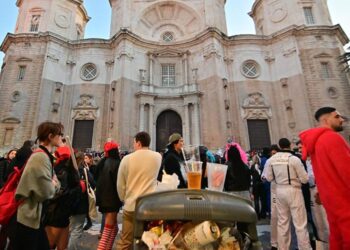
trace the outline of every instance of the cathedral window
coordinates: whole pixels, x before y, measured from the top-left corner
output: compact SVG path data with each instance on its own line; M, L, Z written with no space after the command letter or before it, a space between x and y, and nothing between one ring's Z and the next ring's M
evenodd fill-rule
M19 71L17 79L20 81L24 79L25 74L26 70L26 66L22 65L20 66L19 67Z
M162 67L162 86L175 86L175 65L173 64L163 64Z
M310 7L305 7L303 8L306 21L307 24L315 24L315 20L313 15L312 8Z
M321 62L321 78L323 79L327 79L331 77L330 67L328 62Z
M83 66L81 70L81 79L89 81L95 79L97 76L97 68L95 64L89 63Z
M174 37L172 33L170 32L166 32L164 33L162 38L164 42L170 42L174 40Z
M39 27L40 17L40 15L32 15L30 27L30 32L37 32Z
M244 62L241 69L243 75L248 78L254 78L258 77L259 73L259 66L255 61L249 60L245 62Z

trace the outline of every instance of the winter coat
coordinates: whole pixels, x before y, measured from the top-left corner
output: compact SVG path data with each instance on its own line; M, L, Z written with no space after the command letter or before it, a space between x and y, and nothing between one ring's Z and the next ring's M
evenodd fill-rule
M180 154L175 150L171 148L164 155L162 164L163 168L168 175L172 175L174 172L178 177L180 182L178 186L178 188L187 188L186 182L181 171L181 164L184 164L184 161L182 155Z
M45 220L45 224L50 226L59 227L65 227L69 225L69 218L72 214L72 211L77 207L79 203L79 199L82 195L82 191L80 185L78 172L74 168L71 163L71 161L65 160L56 165L54 169L58 179L61 183L61 187L58 193L49 201Z
M46 212L45 207L47 200L53 198L55 194L59 189L61 185L54 186L52 182L53 174L53 157L45 147L39 146L43 152L36 152L32 154L27 163L20 180L16 191L15 198L18 200L23 200L23 203L19 206L17 214L17 221L26 226L35 229L39 229L43 214Z
M99 165L98 173L98 177L96 189L96 205L99 206L99 211L103 213L108 212L118 212L122 204L119 198L116 187L117 178L120 161L119 159L111 158L107 158L103 161L104 165Z
M224 186L225 190L226 191L248 191L251 185L251 175L249 167L246 165L232 165L232 163L227 161L228 165L225 182Z
M10 160L6 159L5 159L0 162L0 187L1 189L4 185L7 179L9 164L10 164Z

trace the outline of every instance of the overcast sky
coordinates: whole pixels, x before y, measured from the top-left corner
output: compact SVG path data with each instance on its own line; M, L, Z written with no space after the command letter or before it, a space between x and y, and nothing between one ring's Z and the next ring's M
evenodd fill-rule
M226 7L226 16L228 28L228 35L245 34L254 34L255 32L254 25L252 20L247 13L250 12L254 0L227 0ZM98 38L108 38L110 26L111 10L108 0L84 0L86 8L91 19L88 24L86 30L85 38L89 38L93 37ZM2 42L7 33L14 31L18 10L15 4L17 0L1 0L0 15L0 42ZM345 32L350 36L350 16L349 12L350 8L350 0L327 0L334 25L340 23ZM0 52L0 64L1 66L4 53Z

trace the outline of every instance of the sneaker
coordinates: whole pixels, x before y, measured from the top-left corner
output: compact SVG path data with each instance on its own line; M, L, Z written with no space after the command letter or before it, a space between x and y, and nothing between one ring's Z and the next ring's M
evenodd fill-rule
M83 230L87 231L88 230L92 227L92 222L90 221L89 220L85 226L84 226Z

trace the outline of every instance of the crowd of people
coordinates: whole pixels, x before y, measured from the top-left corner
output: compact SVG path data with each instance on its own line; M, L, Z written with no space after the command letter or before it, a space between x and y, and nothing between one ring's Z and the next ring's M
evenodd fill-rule
M36 142L26 141L20 149L12 149L0 163L0 188L4 187L13 172L23 171L14 195L19 204L17 209L0 229L0 249L46 249L70 250L79 249L79 243L84 231L92 226L92 221L89 204L89 189L95 190L96 198L96 206L102 215L102 221L98 245L98 249L112 249L114 244L117 249L132 249L134 212L137 198L155 191L157 184L162 178L162 173L176 174L179 181L178 188L187 188L187 176L185 170L183 148L185 143L181 135L177 133L171 134L164 155L149 149L151 138L147 132L139 132L134 137L134 151L126 155L120 153L119 146L113 139L105 143L103 157L96 160L92 154L73 150L63 137L64 128L60 123L44 122L38 126ZM292 150L292 143L286 138L281 138L278 143L260 151L245 152L239 144L231 141L227 143L223 155L214 155L204 146L199 146L198 151L202 166L201 188L206 189L208 185L206 168L209 162L222 163L228 165L224 184L224 191L249 200L255 209L258 219L270 219L271 231L271 249L289 249L294 245L296 249L315 249L315 239L325 249L350 249L350 205L347 198L350 188L347 180L350 172L347 165L350 160L349 144L338 134L342 129L343 118L335 108L325 107L316 111L315 118L319 123L319 127L301 132L300 139ZM122 210L122 221L118 221L117 215ZM122 231L118 232L118 223L122 223ZM114 241L119 232L119 240Z

